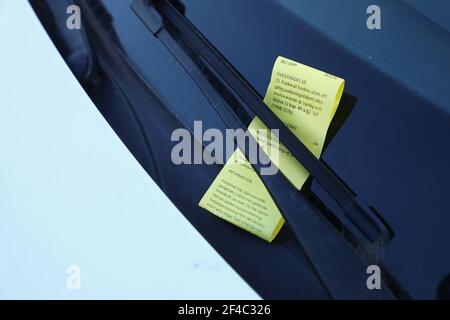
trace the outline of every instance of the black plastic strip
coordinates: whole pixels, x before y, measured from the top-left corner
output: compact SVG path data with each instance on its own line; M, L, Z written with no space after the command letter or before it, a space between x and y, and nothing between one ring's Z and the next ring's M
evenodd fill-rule
M328 192L344 211L347 217L366 238L369 242L382 244L393 236L393 231L379 214L372 208L365 205L323 162L316 158L302 142L295 137L283 123L264 103L255 91L221 55L169 1L164 0L144 1L148 3L147 8L152 9L145 14L150 14L154 17L159 13L162 18L152 22L150 28L156 36L166 21L172 24L191 46L194 51L206 61L209 65L239 98L243 101L247 112L255 114L271 129L279 129L279 139L302 164L310 173L313 178ZM233 127L232 123L227 123L228 126Z

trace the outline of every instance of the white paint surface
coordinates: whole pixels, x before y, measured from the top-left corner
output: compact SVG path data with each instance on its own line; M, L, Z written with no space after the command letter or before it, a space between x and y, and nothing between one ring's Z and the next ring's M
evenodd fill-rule
M198 299L258 298L257 294L248 286L186 220L139 165L106 122L78 84L49 39L27 1L23 0L0 0L0 298L63 299L119 298ZM70 266L79 267L81 275L80 290L69 290L66 285L67 278L66 269Z

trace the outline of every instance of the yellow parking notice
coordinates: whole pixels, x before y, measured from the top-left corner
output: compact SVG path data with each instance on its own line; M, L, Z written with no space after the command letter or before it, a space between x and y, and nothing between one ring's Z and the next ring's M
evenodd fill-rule
M279 117L298 139L306 145L316 157L320 157L329 126L335 114L343 93L345 80L283 57L278 57L273 68L271 80L264 101L269 108ZM244 157L241 151L237 150L224 167L199 203L200 207L270 242L274 239L284 223L282 215L258 175L253 169L247 159L236 164L236 157ZM274 157L273 150L273 144L276 139L261 120L256 117L250 124L248 129L272 161L294 186L300 190L307 179L309 174L300 163L281 142L276 144L276 148L279 152Z

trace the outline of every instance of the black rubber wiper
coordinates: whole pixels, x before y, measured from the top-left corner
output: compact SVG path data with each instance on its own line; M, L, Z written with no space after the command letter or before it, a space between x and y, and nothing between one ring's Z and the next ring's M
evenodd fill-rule
M366 264L372 260L370 253L366 256L357 255L347 242L336 234L334 227L321 215L319 210L304 193L298 192L282 174L278 174L271 176L260 176L285 217L287 223L307 255L318 277L329 293L331 297L340 299L349 298L392 298L393 294L399 296L404 296L395 281L390 277L388 272L383 272L385 284L381 290L368 290L366 286ZM162 104L154 91L129 61L118 45L114 42L111 36L98 20L91 6L91 1L85 0L78 0L83 12L83 19L96 54L100 56L106 68L111 71L111 75L119 79L124 93L130 101L138 101L152 107L157 99ZM217 90L211 79L205 76L205 66L199 67L195 62L200 63L187 53L189 49L184 47L164 27L159 27L158 36L211 101L217 103L215 112L223 112L222 119L231 124L230 128L237 127L245 128L243 122L237 117L229 103ZM159 14L149 10L148 1L141 0L133 2L133 8L148 27L160 18ZM259 162L254 168L260 167Z
M264 103L258 94L184 16L176 9L172 3L166 0L156 0L152 1L138 0L133 2L132 7L150 29L154 35L158 36L162 42L166 44L176 38L177 43L181 41L185 44L184 51L192 50L195 54L190 57L200 57L202 64L220 80L221 84L239 100L239 107L243 108L249 116L257 116L271 129L279 129L279 139L302 164L312 176L343 210L346 216L360 232L363 237L355 236L361 244L366 242L381 245L393 236L393 231L381 216L371 207L365 205L327 165L313 155L310 151L284 124ZM238 125L235 119L223 119L230 129ZM216 108L220 116L224 116L225 110ZM161 32L164 28L168 29L170 33Z

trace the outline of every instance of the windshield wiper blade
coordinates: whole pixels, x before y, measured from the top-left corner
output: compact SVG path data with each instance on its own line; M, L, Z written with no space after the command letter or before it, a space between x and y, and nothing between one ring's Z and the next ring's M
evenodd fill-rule
M288 225L304 250L319 278L327 289L333 298L390 298L394 296L403 297L409 297L395 279L391 277L387 269L383 273L383 278L385 285L381 291L376 292L368 290L365 283L367 275L365 269L367 265L375 263L383 267L382 249L380 237L372 243L366 238L360 239L355 252L343 237L337 236L336 230L324 217L319 210L304 193L298 192L282 174L278 173L272 176L260 175L261 179L285 218ZM220 76L209 64L211 61L200 55L189 40L167 20L160 7L153 7L155 3L164 1L133 0L131 7L134 12L154 35L159 38L169 51L183 67L200 89L228 128L246 128L242 115L242 110L236 110L235 102L241 107L242 98L238 96L229 99L230 90L221 91L227 85ZM264 156L251 166L258 172L268 160L263 152ZM238 147L248 158L248 149L236 142ZM250 109L245 109L250 116L260 115ZM189 124L185 124L190 129Z
M393 231L382 217L371 207L365 205L327 165L313 155L310 151L284 124L264 103L257 93L203 36L168 0L134 1L133 6L138 14L148 14L153 15L152 19L145 19L148 26L154 35L158 34L166 24L170 24L190 46L203 60L209 67L244 104L240 104L248 114L258 116L269 129L279 129L279 139L300 162L312 176L343 210L346 216L360 232L364 236L357 239L362 243L368 242L373 244L382 245L393 236ZM144 12L136 7L139 3L148 9ZM157 11L148 11L153 8Z

